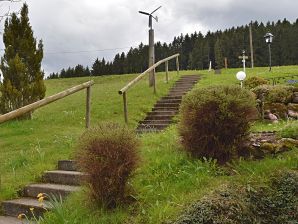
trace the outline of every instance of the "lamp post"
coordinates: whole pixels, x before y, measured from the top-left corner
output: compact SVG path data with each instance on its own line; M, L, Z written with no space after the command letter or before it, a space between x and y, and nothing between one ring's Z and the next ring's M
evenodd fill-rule
M246 73L244 71L240 71L236 74L236 78L240 81L241 88L243 88L243 81L246 77Z
M264 39L265 37L265 41L268 45L269 51L269 71L271 71L271 44L273 40L273 37L274 35L268 32L268 33L265 34Z

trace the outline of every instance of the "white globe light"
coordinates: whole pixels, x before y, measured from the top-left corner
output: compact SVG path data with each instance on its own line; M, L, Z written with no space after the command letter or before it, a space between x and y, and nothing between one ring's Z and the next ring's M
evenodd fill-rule
M236 75L236 77L239 81L243 81L246 77L246 73L242 71L239 71Z

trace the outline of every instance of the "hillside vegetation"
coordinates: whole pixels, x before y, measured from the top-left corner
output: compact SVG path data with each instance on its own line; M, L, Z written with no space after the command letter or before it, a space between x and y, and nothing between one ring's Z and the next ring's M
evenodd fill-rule
M263 185L267 183L272 172L283 169L298 169L298 154L297 149L276 156L268 157L261 161L234 161L225 168L219 167L211 160L202 161L190 159L181 149L175 124L164 132L157 134L147 134L140 137L142 142L141 151L142 163L131 183L135 190L132 196L135 198L135 203L125 208L120 208L111 213L106 212L88 204L88 200L83 191L71 196L64 205L46 215L45 223L159 223L174 220L191 203L199 199L207 193L225 183L238 183L247 186L252 184ZM35 110L32 121L13 121L0 125L0 152L1 168L0 201L15 197L17 190L27 183L38 180L43 170L54 168L59 159L73 158L73 150L79 136L84 130L85 102L85 90L36 111ZM111 121L124 123L122 97L116 92L137 75L115 75L111 76L91 77L96 83L92 88L92 106L91 125L103 121ZM165 84L165 73L158 73L157 95L153 95L153 90L149 88L147 79L142 80L139 84L128 91L129 127L134 128L138 123L152 107L156 100L166 93L169 88L179 77L176 73L172 71L170 83ZM212 72L204 71L181 71L179 75L192 74L202 74L202 78L196 87L224 84L239 84L234 75L241 69L223 70L222 75L216 75ZM71 79L46 80L47 92L48 96L88 80L90 78L75 78ZM298 66L290 66L288 67L274 67L273 72L269 73L267 68L247 69L248 77L256 75L264 77L282 76L297 73ZM279 130L287 125L297 125L297 121L291 122L282 122L273 125L259 122L253 126L253 130Z

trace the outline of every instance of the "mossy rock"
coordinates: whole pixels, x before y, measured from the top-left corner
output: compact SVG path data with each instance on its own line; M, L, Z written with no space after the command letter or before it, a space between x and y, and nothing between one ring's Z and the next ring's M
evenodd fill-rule
M298 104L290 103L291 104L288 104L287 108L289 109L287 110L292 110L293 111L298 112Z
M285 119L287 116L288 109L286 105L282 103L265 103L264 108L265 110L269 110L272 113L278 116L278 118Z

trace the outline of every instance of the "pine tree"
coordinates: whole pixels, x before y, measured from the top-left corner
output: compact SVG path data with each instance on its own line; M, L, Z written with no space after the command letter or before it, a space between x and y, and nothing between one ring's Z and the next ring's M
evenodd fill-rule
M5 24L3 39L5 50L3 57L1 57L1 63L0 68L3 75L3 85L1 86L0 109L0 113L6 113L41 99L44 98L46 89L43 81L44 73L41 69L41 63L43 56L43 45L41 40L37 45L36 39L34 38L32 28L29 22L28 12L28 8L27 4L24 4L21 10L20 19L14 12L10 18L6 19ZM32 117L30 112L21 118L28 118Z
M222 46L220 39L218 38L215 43L214 49L215 59L215 63L216 63L215 65L216 69L220 69L223 68L223 57L222 50L221 46Z

